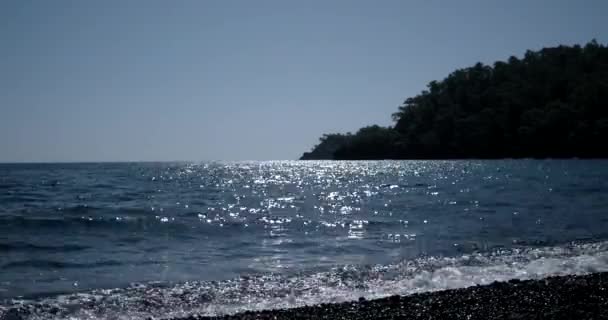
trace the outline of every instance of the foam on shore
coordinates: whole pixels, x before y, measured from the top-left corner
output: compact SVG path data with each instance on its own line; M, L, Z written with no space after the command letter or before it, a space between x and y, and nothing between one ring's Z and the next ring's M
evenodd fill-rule
M192 315L212 316L259 310L295 308L310 305L355 301L361 298L368 300L397 295L405 296L420 293L490 284L496 281L539 279L552 276L581 275L608 271L608 241L595 243L571 244L560 246L503 250L487 253L468 254L456 257L424 257L391 265L361 266L343 266L329 271L302 273L287 276L271 274L238 278L230 281L190 282L175 284L156 283L134 284L128 288L110 289L31 299L14 299L0 304L0 316L18 311L21 319L116 319L135 320L153 318L167 318L188 317Z

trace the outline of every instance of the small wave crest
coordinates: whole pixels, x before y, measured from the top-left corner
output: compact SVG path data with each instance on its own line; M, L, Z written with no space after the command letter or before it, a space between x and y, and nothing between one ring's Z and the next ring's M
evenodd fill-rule
M10 262L0 266L0 270L8 270L26 268L32 268L45 270L62 269L81 269L105 267L120 266L134 266L158 264L162 262L158 261L143 261L133 262L127 261L105 260L87 263L65 262L50 260L36 259Z
M175 284L155 283L135 284L127 288L100 290L50 297L34 300L12 300L0 305L0 316L12 309L17 309L24 319L145 319L151 317L163 317L186 316L194 314L207 315L229 314L247 310L286 308L322 303L355 300L361 297L372 299L396 294L405 295L423 292L466 287L513 279L536 279L556 275L579 274L608 271L608 242L598 242L558 246L501 250L490 253L478 253L452 257L423 257L390 265L360 266L345 266L322 272L302 273L290 276L272 274L244 277L228 281L190 282Z
M124 263L117 261L110 260L93 263L73 263L56 261L48 260L26 260L24 261L20 261L8 263L1 266L0 269L5 270L21 268L26 268L30 267L40 269L58 269L81 268L86 268L106 266L119 266L124 264Z
M85 250L91 247L79 245L60 245L56 246L46 245L33 244L19 241L16 242L0 243L0 253L5 252L44 252L67 252L80 251Z

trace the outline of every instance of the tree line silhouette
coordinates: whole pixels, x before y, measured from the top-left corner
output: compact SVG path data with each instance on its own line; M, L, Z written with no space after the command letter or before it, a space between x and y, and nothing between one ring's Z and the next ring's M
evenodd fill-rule
M490 66L478 63L471 67L457 70L441 81L433 81L419 94L406 100L393 115L394 125L388 128L375 125L362 128L355 133L324 134L312 151L304 153L301 159L420 159L485 158L608 157L608 48L593 40L585 45L561 46L526 52L523 58L510 57L507 62L499 61Z

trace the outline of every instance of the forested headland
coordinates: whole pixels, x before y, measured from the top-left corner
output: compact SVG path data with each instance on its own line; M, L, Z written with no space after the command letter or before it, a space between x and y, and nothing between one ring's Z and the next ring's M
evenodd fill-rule
M511 57L506 61L499 61L490 66L478 63L471 67L454 71L443 80L430 82L425 90L413 97L407 98L393 115L394 125L389 127L375 125L362 128L355 133L340 133L324 134L312 151L304 153L300 159L351 159L355 160L376 159L441 159L464 158L577 158L608 157L608 47L593 40L586 45L561 46L526 52L522 58Z

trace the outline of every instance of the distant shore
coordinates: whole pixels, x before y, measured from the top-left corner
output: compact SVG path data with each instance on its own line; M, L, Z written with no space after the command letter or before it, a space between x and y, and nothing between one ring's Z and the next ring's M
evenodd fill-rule
M608 273L595 273L589 275L552 277L539 280L496 282L489 285L403 296L394 296L373 300L364 300L334 304L325 304L289 309L240 313L232 316L214 317L202 317L192 316L185 318L176 318L172 320L204 320L220 319L224 320L249 319L417 319L608 319Z
M481 158L486 159L509 158L608 158L608 149L600 147L596 142L608 140L608 108L604 108L607 97L608 70L605 66L608 59L608 47L593 40L584 45L550 47L535 51L527 50L521 59L513 56L506 61L497 61L490 65L479 63L463 69L455 70L442 80L432 81L417 95L407 98L392 116L395 125L387 126L369 125L355 132L322 134L317 145L308 152L303 153L299 160L348 160Z

